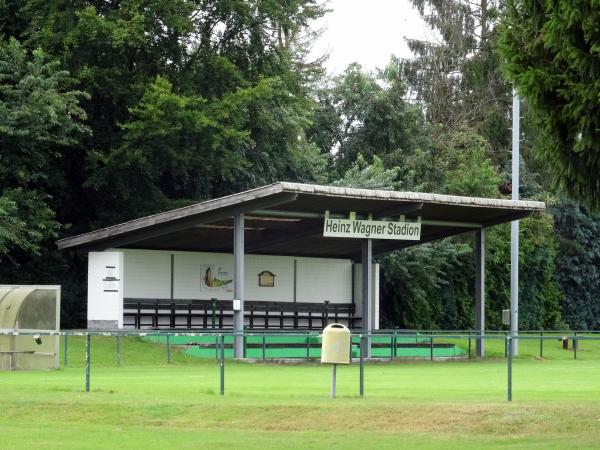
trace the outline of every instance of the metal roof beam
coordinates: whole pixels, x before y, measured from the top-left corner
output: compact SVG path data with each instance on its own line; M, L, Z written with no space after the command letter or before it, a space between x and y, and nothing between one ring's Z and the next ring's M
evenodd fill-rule
M272 210L256 210L251 213L253 215L268 217L270 216L277 217L302 218L307 219L320 219L325 217L324 213L300 212L294 211ZM433 220L423 219L420 224L431 226L469 228L482 228L484 224L473 222L450 221L442 220ZM330 213L328 217L336 219L347 219L349 214ZM393 213L400 215L395 211L400 211L400 209L395 209Z
M319 224L318 226L311 226L298 232L292 233L289 231L281 232L283 231L269 233L263 237L262 236L260 241L246 246L246 252L249 253L260 251L274 245L294 242L304 238L322 234L323 229L323 225Z

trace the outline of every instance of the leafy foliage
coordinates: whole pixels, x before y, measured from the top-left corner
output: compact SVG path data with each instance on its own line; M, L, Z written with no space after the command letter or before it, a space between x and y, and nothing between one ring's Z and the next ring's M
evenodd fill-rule
M555 218L555 229L558 236L559 247L560 251L556 263L556 278L564 294L565 298L562 308L562 316L565 322L573 329L591 329L600 330L600 303L597 296L600 291L600 243L598 239L600 232L600 216L596 214L589 214L585 208L572 201L564 201L551 208Z
M342 75L336 77L324 88L319 91L319 103L313 126L309 131L309 140L323 146L320 150L327 154L333 152L335 165L340 171L340 176L356 160L359 153L369 160L375 154L389 166L399 165L398 155L410 154L419 148L425 138L423 116L420 110L406 102L407 87L402 76L391 63L386 70L376 75L367 73L357 64L351 64Z
M551 169L557 184L567 192L594 208L600 207L600 182L597 175L600 169L600 51L600 33L597 26L600 21L600 8L595 0L567 0L551 1L527 0L519 1L509 0L504 12L499 49L505 61L504 69L509 78L527 100L531 114L545 138L535 148L539 156Z
M82 124L85 114L77 103L82 93L69 89L70 80L67 72L59 70L58 63L39 50L29 53L14 39L0 43L0 150L0 187L0 261L4 258L14 264L19 265L19 254L39 255L44 242L57 236L59 225L52 207L50 195L60 190L60 181L56 180L61 160L68 157L69 150L88 129Z
M34 191L25 191L21 188L5 190L0 198L0 262L5 259L14 264L19 264L14 252L27 253L37 256L41 254L41 244L48 239L57 237L57 231L60 225L56 222L54 212L50 209L44 200Z
M333 186L341 186L370 189L394 190L399 186L398 179L399 172L398 168L385 169L382 161L378 156L373 156L373 164L369 164L361 154L358 154L357 158L353 165L348 169L342 178L333 182Z
M435 34L430 41L407 40L415 58L397 61L397 65L406 77L412 94L426 111L428 120L433 124L442 124L449 129L458 130L466 126L481 134L488 142L493 163L502 168L509 158L510 134L509 113L511 87L502 76L498 56L494 50L497 38L496 24L498 20L499 1L493 0L410 0Z

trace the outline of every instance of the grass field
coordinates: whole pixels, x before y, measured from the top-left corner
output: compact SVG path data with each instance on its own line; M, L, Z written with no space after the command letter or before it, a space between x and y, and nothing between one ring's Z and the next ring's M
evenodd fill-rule
M513 403L506 402L506 366L502 341L488 342L489 360L440 362L420 361L370 364L365 369L365 398L358 398L358 366L346 366L338 368L338 399L328 399L331 368L312 363L300 365L226 362L226 392L224 397L219 396L219 369L215 361L190 357L174 350L173 364L167 365L165 346L140 341L136 338L122 338L121 367L115 367L114 338L94 337L92 341L91 393L84 392L83 339L69 338L69 367L54 371L0 373L0 447L9 449L152 448L412 448L600 448L600 342L582 342L575 362L571 351L562 350L558 341L545 342L544 359L537 358L539 342L521 342L521 356L514 361Z

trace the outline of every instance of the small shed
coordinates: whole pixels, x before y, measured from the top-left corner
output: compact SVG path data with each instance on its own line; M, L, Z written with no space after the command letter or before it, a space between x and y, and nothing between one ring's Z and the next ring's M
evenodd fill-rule
M60 328L60 286L36 286L0 285L0 351L0 370L34 370L59 368L59 338L58 334L52 336L47 333L58 332Z

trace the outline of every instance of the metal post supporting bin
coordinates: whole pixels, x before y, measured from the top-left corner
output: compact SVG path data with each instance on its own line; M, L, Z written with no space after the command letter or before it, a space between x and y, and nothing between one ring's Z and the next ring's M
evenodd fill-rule
M506 336L505 341L507 345L507 376L507 399L509 402L512 401L512 371L513 353L513 349L511 340L512 340L510 336Z
M331 391L331 398L335 398L336 392L336 368L338 364L349 364L349 356L351 344L351 334L349 329L344 325L335 323L327 326L323 331L323 336L321 354L321 363L328 363L333 365Z

